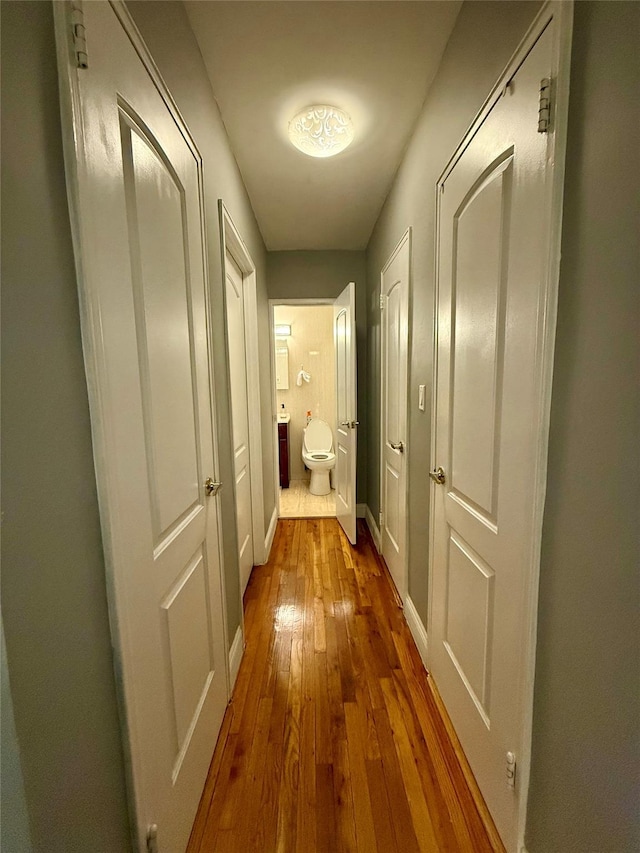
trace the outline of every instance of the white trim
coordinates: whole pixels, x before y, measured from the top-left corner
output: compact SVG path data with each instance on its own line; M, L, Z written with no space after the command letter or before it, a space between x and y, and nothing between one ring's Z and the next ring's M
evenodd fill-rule
M541 9L449 161L435 187L436 199L435 252L433 387L431 417L431 461L436 465L437 357L437 314L439 279L438 261L440 188L471 138L483 122L543 31L555 20L557 25L554 31L550 73L553 81L552 120L547 137L547 167L550 178L547 183L546 219L549 223L549 237L546 290L539 322L538 405L539 420L533 427L538 436L535 469L530 568L524 608L525 612L521 694L523 715L518 766L518 812L517 827L518 849L525 851L524 845L531 764L533 712L539 583L543 517L546 492L548 447L559 279L566 149L573 14L573 0L548 0ZM430 543L434 542L435 530L434 503L432 499L430 515ZM433 588L433 548L429 550L429 589ZM433 602L430 595L428 626L433 623ZM432 498L436 484L431 482Z
M533 713L540 567L544 510L546 494L548 455L560 268L566 150L567 138L572 35L573 31L573 0L554 0L543 6L539 19L557 20L552 51L552 75L555 87L552 109L552 120L547 142L547 156L552 179L548 182L547 207L550 230L547 265L547 283L540 325L541 358L538 413L539 420L535 427L539 436L535 468L533 536L530 560L531 569L526 597L526 637L523 663L524 683L523 687L524 709L522 745L518 771L520 782L518 825L518 843L524 848L531 765L533 726Z
M239 625L235 634L233 642L229 650L229 659L228 663L229 669L229 681L230 683L229 698L232 697L236 682L245 647L243 637L242 625Z
M325 305L333 305L337 297L333 298L329 297L319 297L317 298L300 298L278 299L277 298L269 299L269 303L275 307L281 305L297 305L302 306Z
M276 368L275 357L275 352L276 348L275 343L274 312L276 301L268 299L269 325L269 339L271 375L270 379L271 391L271 416L273 423L272 429L273 443L273 466L274 474L273 479L274 487L275 511L278 518L280 515L280 496L281 492L280 483L279 456L279 444L277 410Z
M265 563L268 562L276 530L278 519L278 507L275 505L272 515L267 533L265 539Z
M407 344L405 402L405 432L404 443L405 487L404 491L405 511L405 525L403 575L403 588L398 590L402 601L407 596L409 583L409 565L408 561L409 541L409 477L410 467L409 463L410 451L409 431L410 417L410 360L412 336L412 227L409 226L399 240L380 272L379 305L383 292L383 278L385 273L403 247L408 242L407 314L408 339ZM379 508L385 518L386 508L384 504L384 453L385 449L383 440L384 432L384 364L386 340L381 308L380 313L380 355L381 359L380 382L380 444L379 467ZM382 555L383 539L383 531L379 530L380 542L379 551Z
M408 625L421 657L423 664L427 669L428 647L428 637L426 629L409 594L407 594L404 603L404 614Z
M366 504L360 503L356 505L356 518L360 518L362 519L366 518L366 512L367 508Z
M261 565L266 562L264 520L264 500L262 454L260 381L259 368L259 340L256 269L250 254L223 201L218 199L221 243L222 280L226 283L226 251L230 253L242 272L245 332L245 356L247 383L247 395L252 519L253 565ZM225 318L225 338L229 354L228 328ZM226 287L223 286L225 314L226 319ZM230 377L228 373L229 399L231 399ZM258 413L258 417L252 417L251 412Z
M378 553L381 554L381 534L368 505L365 505L365 519L373 540Z

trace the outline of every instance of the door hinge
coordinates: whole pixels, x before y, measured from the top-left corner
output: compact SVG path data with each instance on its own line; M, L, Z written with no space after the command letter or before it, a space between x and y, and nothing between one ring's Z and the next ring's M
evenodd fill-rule
M88 57L86 41L86 35L83 10L81 4L77 0L72 4L71 15L71 23L73 43L73 47L75 55L77 68L88 68Z
M515 789L516 769L516 755L510 751L506 755L506 774L507 788L511 789Z
M538 133L547 133L549 129L551 108L551 78L543 78L540 85L539 102L538 129Z
M385 296L382 294L380 294L379 303L380 310L383 310L385 306Z
M148 853L158 853L158 828L156 824L148 826L147 837L147 849Z

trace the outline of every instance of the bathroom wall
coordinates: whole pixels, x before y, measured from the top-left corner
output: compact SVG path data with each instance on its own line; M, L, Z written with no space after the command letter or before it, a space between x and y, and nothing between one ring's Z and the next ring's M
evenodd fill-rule
M366 260L364 251L326 250L285 251L271 251L267 253L267 264L268 294L270 299L292 299L337 297L349 282L353 281L356 285L357 372L358 394L358 419L360 423L358 432L357 469L357 503L367 503L367 452L369 429L367 418L367 311Z
M313 416L325 420L330 426L335 436L335 356L333 334L333 305L303 306L284 305L274 307L275 324L291 324L291 335L287 340L289 355L289 390L277 390L277 406L279 412L283 403L291 416L289 426L290 458L290 473L292 479L309 479L309 472L305 470L301 457L303 430L306 425L306 413L310 409ZM309 383L303 382L302 386L296 385L296 378L302 366L312 376Z

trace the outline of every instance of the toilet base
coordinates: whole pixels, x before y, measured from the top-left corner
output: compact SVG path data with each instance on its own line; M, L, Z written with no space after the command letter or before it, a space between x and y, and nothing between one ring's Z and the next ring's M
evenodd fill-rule
M312 470L309 488L310 493L314 495L321 496L329 494L331 490L329 474L329 469L323 470Z

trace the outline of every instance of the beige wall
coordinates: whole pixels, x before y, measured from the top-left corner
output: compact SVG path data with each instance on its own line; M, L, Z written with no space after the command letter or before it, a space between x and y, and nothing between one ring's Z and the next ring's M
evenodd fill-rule
M303 306L283 305L274 307L274 318L276 323L291 324L291 335L287 340L289 355L289 390L277 390L277 407L280 412L282 403L291 416L289 427L290 470L292 479L308 479L310 475L305 470L301 455L304 428L307 422L306 413L310 410L313 416L326 421L334 433L335 444L335 353L333 331L333 306ZM302 365L311 376L310 382L298 386L296 380Z

